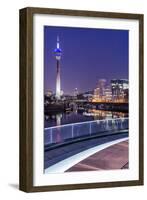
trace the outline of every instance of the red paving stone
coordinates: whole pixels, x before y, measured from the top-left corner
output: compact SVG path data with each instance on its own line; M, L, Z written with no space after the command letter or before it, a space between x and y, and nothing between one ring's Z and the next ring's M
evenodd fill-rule
M127 141L121 142L112 146L109 147L97 153L96 153L80 162L75 165L67 170L67 172L80 171L106 170L119 169L126 169L129 167L128 162L128 139Z

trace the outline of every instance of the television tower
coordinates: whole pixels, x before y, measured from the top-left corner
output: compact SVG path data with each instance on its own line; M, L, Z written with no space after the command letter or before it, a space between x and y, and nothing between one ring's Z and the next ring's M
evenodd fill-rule
M54 51L56 62L57 60L56 69L57 70L56 77L56 99L59 100L60 100L61 94L61 87L60 72L60 61L62 52L60 48L59 42L59 38L57 35L57 45Z

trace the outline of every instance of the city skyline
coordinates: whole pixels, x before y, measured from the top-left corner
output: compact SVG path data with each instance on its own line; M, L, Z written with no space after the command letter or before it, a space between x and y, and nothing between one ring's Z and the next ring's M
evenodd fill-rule
M96 87L98 79L105 78L108 82L112 79L128 79L128 30L93 29L81 28L57 27L51 27L45 26L44 29L44 86L45 92L49 90L53 91L55 94L56 76L56 62L54 57L53 52L56 46L56 39L58 35L60 38L60 46L62 50L61 67L61 89L67 94L72 94L76 87L80 92L84 92L92 90Z
M127 81L128 83L128 90L129 88L129 80L127 79L111 79L108 83L108 80L104 78L103 79L101 78L97 80L97 84L90 90L88 90L82 91L82 92L77 89L79 88L73 88L73 92L72 90L70 95L73 96L73 95L76 89L78 93L79 94L83 94L89 92L93 92L94 94L94 90L98 88L99 88L99 81L104 80L106 81L105 88L105 89L110 88L111 88L112 91L112 81ZM53 91L49 89L45 91L45 94L48 94L48 92L53 94L56 95L56 91L53 92ZM62 93L65 91L61 90L61 94Z

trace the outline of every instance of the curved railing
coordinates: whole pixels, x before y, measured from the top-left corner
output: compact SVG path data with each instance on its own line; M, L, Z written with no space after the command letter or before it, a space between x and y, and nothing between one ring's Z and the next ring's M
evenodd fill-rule
M48 146L55 144L59 144L67 141L71 141L77 139L98 135L102 136L106 134L106 132L110 133L119 131L123 130L127 130L129 125L129 119L127 118L118 118L116 119L112 119L98 120L82 122L69 124L62 125L53 127L45 128L44 131L44 144Z

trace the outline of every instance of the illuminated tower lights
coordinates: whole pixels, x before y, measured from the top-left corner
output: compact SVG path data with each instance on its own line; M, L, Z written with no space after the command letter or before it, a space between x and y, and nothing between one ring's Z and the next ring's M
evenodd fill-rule
M56 62L57 60L56 69L57 70L56 77L56 96L57 100L60 100L61 96L61 87L60 72L60 61L62 52L60 48L59 39L58 35L57 38L57 45L54 51Z

